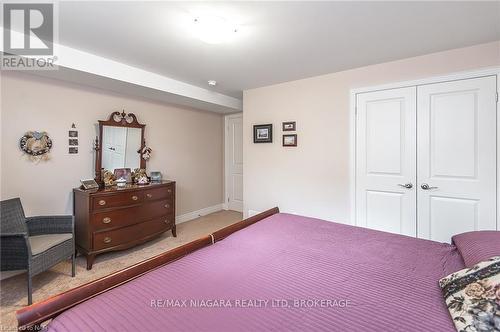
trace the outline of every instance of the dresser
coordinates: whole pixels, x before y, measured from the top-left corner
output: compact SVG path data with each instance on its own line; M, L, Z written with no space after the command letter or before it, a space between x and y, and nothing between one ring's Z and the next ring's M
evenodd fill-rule
M87 270L91 269L96 255L106 252L125 249L147 241L170 229L176 238L175 213L175 181L164 181L160 183L152 183L148 185L137 185L131 184L124 187L115 186L92 190L83 190L77 187L73 190L74 198L75 232L76 249L87 258Z

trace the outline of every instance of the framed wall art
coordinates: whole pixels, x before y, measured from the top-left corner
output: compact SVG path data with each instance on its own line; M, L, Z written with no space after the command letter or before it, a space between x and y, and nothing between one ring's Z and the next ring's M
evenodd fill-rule
M253 130L253 135L254 143L272 143L272 124L264 124L262 125L254 125Z
M285 131L296 131L296 122L294 121L292 122L283 122L282 125L282 130Z
M283 135L283 139L282 144L284 147L296 147L297 145L297 134L286 134L288 135Z
M70 130L68 132L68 152L70 155L74 155L78 154L78 144L79 146L78 137L78 131L76 128L76 126L74 122L71 126Z

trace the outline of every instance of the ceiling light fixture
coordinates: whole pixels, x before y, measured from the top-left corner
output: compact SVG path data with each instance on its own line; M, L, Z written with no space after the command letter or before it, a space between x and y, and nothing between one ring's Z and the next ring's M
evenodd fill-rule
M201 16L197 17L193 20L195 33L199 39L207 43L212 44L217 44L227 42L231 40L236 34L238 30L236 25L233 24L225 19L221 17L215 16Z
M208 83L208 85L212 86L212 87L217 85L217 82L214 80L209 80Z

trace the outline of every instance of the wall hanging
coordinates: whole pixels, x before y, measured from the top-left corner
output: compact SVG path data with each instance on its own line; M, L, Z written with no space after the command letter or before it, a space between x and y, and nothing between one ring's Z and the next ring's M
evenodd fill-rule
M283 122L282 125L282 130L285 131L295 131L296 129L296 122L294 121L292 122Z
M20 140L20 147L22 151L26 154L31 161L38 162L44 160L44 161L49 159L49 153L52 147L52 141L46 132L28 131Z
M283 135L283 137L282 146L287 147L296 147L297 145L297 134L290 134L286 135Z
M68 145L69 143L68 152L70 154L78 154L78 132L76 129L76 125L73 123L70 130L68 132L68 138L69 136Z
M264 124L262 125L254 125L254 131L253 135L254 143L272 143L272 124Z

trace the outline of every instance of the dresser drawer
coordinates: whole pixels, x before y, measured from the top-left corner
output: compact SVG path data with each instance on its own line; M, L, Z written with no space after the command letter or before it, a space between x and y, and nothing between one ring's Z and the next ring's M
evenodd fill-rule
M168 198L173 197L174 190L173 186L168 186L166 187L165 187L150 189L145 190L144 193L145 200L154 200Z
M99 210L114 207L124 206L134 204L141 203L144 199L144 191L134 191L130 192L117 193L113 195L108 195L96 196L92 197L92 206L94 210Z
M97 231L117 227L127 226L160 217L173 215L173 202L170 198L165 200L161 200L149 202L145 202L138 206L133 206L125 208L118 208L95 213L91 217L92 230Z
M159 218L146 222L110 231L94 233L93 240L93 244L94 250L99 250L116 246L122 244L126 244L132 241L136 240L171 229L173 225L173 217L164 218Z

